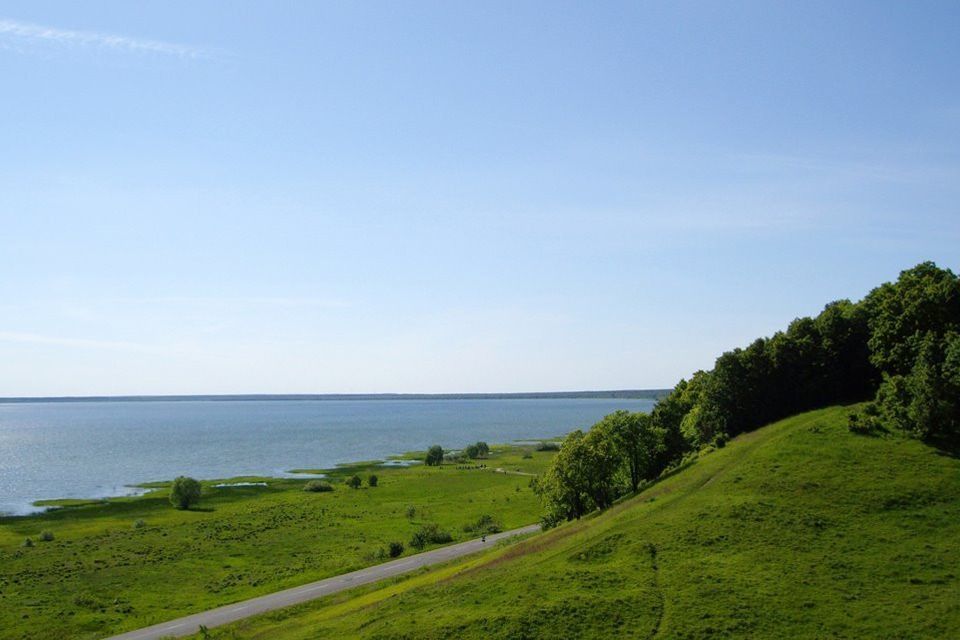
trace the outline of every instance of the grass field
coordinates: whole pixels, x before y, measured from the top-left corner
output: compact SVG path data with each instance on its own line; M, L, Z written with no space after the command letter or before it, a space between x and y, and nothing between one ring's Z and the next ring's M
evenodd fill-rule
M485 514L493 516L505 529L536 522L540 510L526 475L541 471L552 454L519 447L495 447L485 470L461 468L450 464L440 467L383 468L362 464L327 471L336 491L325 493L303 492L303 479L238 478L231 481L265 481L267 486L216 488L205 482L204 497L196 509L181 512L171 508L164 488L145 496L101 502L68 501L71 506L37 516L0 519L0 638L97 638L378 563L377 551L393 540L404 543L408 555L410 535L424 523L437 523L457 540L473 537L462 529ZM364 479L364 487L354 491L341 480L356 473ZM379 487L366 487L369 473L378 474ZM53 532L54 541L40 542L41 531ZM36 543L31 548L21 546L27 536Z
M216 639L399 638L955 638L960 635L960 462L913 440L852 435L846 428L846 409L834 408L801 415L743 436L606 513L538 535L515 545L407 578L264 615L210 633Z

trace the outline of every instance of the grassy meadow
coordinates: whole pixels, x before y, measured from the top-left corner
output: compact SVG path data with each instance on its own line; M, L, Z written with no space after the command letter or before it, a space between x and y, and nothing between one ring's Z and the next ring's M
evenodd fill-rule
M854 435L847 428L847 408L833 408L802 414L738 437L724 447L704 454L694 464L601 514L568 524L514 545L418 574L265 615L209 632L218 640L344 638L412 639L471 638L938 638L957 637L960 619L960 461L910 438Z
M413 533L424 523L437 523L457 541L474 537L463 528L490 514L505 530L535 522L541 512L526 475L542 471L553 454L516 446L494 447L484 469L460 465L392 467L363 463L325 471L336 490L322 493L305 492L303 479L236 478L225 482L266 482L266 486L213 487L217 482L204 482L204 496L197 507L184 512L171 507L163 484L145 496L92 502L64 501L64 507L36 516L0 518L0 638L98 638L382 562L378 552L392 541L403 542L405 555L416 552L408 544ZM342 481L356 473L364 480L362 489L350 489ZM368 487L367 478L372 472L379 477L378 487ZM53 541L41 541L43 531L53 533ZM27 536L35 543L30 547L22 546Z

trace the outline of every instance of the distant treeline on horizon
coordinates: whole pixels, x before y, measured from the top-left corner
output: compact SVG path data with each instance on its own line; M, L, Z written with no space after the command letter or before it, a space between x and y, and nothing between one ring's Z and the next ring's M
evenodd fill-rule
M643 389L639 390L612 390L590 391L552 392L414 394L396 393L352 394L237 394L215 395L157 395L17 397L0 398L0 403L59 402L136 402L159 401L323 401L338 400L474 400L529 399L647 399L656 400L670 393L672 389Z

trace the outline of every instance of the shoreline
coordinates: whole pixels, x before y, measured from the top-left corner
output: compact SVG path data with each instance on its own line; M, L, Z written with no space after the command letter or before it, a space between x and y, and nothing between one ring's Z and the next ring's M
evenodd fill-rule
M539 440L544 434L559 435L586 426L617 409L649 411L656 402L650 399L616 399L602 398L548 399L530 400L370 401L144 402L139 403L105 402L0 404L0 435L13 437L18 464L1 470L0 512L8 518L42 514L43 507L69 500L113 499L130 496L138 485L170 480L183 474L197 479L227 479L239 475L279 478L288 477L290 471L316 470L376 458L390 466L401 464L407 449L424 449L435 443L457 449L476 439L494 443Z
M268 486L271 481L320 479L332 474L341 474L352 468L364 468L403 469L423 464L421 459L427 452L415 450L400 454L394 454L381 459L352 461L337 463L332 467L309 469L292 469L273 475L242 475L223 478L197 478L202 485L219 489L235 487ZM167 488L174 482L173 478L166 480L150 481L122 486L129 490L120 494L84 497L43 498L31 501L21 513L0 511L0 521L11 519L26 519L40 517L52 511L137 499ZM560 441L565 436L553 436L539 439L522 438L509 443L491 445L491 449L527 448L542 443ZM450 449L446 452L458 452L460 449Z

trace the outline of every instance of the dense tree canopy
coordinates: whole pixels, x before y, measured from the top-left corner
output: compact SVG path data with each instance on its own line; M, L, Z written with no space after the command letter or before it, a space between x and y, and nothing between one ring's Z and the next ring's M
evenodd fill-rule
M669 394L659 400L650 415L619 411L604 418L587 432L576 431L566 438L548 471L537 482L536 488L548 505L547 523L578 517L592 510L608 507L619 495L637 490L643 481L654 479L691 450L725 442L728 438L802 411L836 404L876 400L868 408L868 417L943 447L960 448L960 279L950 271L927 261L901 273L897 281L876 287L859 304L846 300L831 302L816 318L797 318L783 331L720 355L711 371L697 371L689 381L681 380Z
M614 444L605 432L592 430L586 433L578 430L568 435L548 470L535 483L535 489L548 505L548 513L544 520L551 523L577 518L596 509L604 509L612 504L617 495L617 474L621 462Z
M902 273L896 283L887 283L873 290L863 302L869 314L870 332L869 344L871 361L882 371L883 379L877 398L882 417L889 424L944 447L955 448L960 444L960 380L958 373L960 354L960 281L951 271L938 268L928 261Z
M592 428L591 433L595 431L597 436L608 439L619 454L621 467L631 490L635 492L643 480L656 476L661 471L657 467L664 444L664 431L654 425L650 415L643 413L632 413L621 410L607 416Z
M960 285L956 276L949 270L941 269L931 262L926 262L902 273L896 283L885 283L871 292L864 301L869 319L870 333L869 344L871 361L882 371L891 375L907 375L913 369L926 335L931 332L937 340L942 340L946 333L960 331Z

